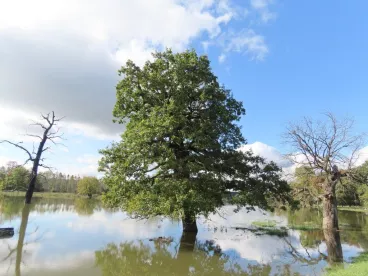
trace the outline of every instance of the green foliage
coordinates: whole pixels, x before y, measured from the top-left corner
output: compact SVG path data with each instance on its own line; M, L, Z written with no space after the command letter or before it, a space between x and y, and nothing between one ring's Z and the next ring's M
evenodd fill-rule
M322 189L320 181L323 181L319 177L315 175L314 171L309 167L304 166L296 168L295 173L295 178L291 185L293 191L294 199L298 200L302 207L307 207L314 206L320 203L321 201L319 197L322 193Z
M194 50L176 54L169 50L161 53L155 53L153 62L147 61L142 69L129 60L118 72L124 77L117 85L117 100L113 112L117 123L126 123L126 130L121 136L122 140L101 152L104 156L100 162L100 170L105 171L104 183L108 188L103 197L104 202L113 207L121 207L133 216L144 217L163 215L178 218L186 217L192 220L199 214L207 215L223 205L224 195L231 190L239 192L231 200L239 206L259 206L265 209L270 209L272 200L276 199L284 202L289 200L289 185L280 179L280 169L273 163L268 164L261 158L250 153L237 151L238 147L245 142L239 127L236 123L245 113L242 103L234 99L230 91L221 85L211 70L207 56L198 56Z
M6 176L4 180L3 188L4 190L8 190L25 191L27 188L29 183L29 179L30 173L27 169L22 166L17 166L17 167L9 169Z
M80 178L72 175L67 175L60 173L54 173L50 171L46 172L42 172L38 174L35 188L35 192L43 192L72 193L76 193L77 183ZM26 191L29 181L30 171L25 168L25 167L17 165L17 162L9 162L7 168L4 167L0 167L0 190L15 191Z
M99 194L100 192L100 187L99 180L95 177L84 177L78 182L77 187L77 193L81 195L86 195L90 197L95 194Z

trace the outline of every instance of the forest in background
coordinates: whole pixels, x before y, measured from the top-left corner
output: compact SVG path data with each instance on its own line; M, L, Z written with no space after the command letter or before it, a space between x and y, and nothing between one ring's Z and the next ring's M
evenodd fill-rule
M36 184L35 188L35 192L67 193L77 193L78 182L83 179L78 175L72 175L49 171L39 173ZM0 190L5 191L26 191L29 183L30 171L23 166L19 165L16 162L12 161L5 166L0 166ZM100 188L99 190L103 191L103 185L101 181L99 181Z
M315 173L309 168L305 167L300 167L295 170L294 179L290 183L293 190L294 199L298 200L302 207L309 207L321 204L322 200L321 195L323 194L320 180L322 176ZM355 173L360 177L356 180L348 178L341 179L341 185L337 185L337 199L339 205L348 206L368 206L368 160L363 164L355 168ZM35 191L38 192L64 193L77 193L78 182L82 179L79 175L72 175L48 171L40 173L40 176L37 180ZM12 161L5 166L0 167L0 190L5 191L26 191L29 180L30 171L24 167ZM105 190L103 183L99 181L101 191Z

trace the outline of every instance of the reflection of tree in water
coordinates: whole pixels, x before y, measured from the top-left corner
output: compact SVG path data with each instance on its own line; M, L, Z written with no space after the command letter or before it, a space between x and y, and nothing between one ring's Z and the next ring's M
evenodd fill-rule
M0 207L2 219L7 220L13 219L14 217L18 217L22 211L22 210L24 206L24 198L2 196L0 200Z
M25 243L26 231L28 223L28 220L31 208L32 205L27 204L23 204L23 207L21 215L21 222L19 230L19 234L17 244L18 245L14 248L10 248L10 246L8 246L9 250L9 254L2 259L1 262L3 263L7 261L9 262L9 270L12 265L15 256L15 274L16 276L20 276L21 274L21 268L23 253L25 252L23 249L25 244L26 245L30 243L30 242Z
M75 203L74 199L62 198L38 198L36 197L32 199L31 211L36 211L39 213L51 212L70 211L70 212L74 211ZM24 203L24 197L2 196L0 199L0 207L2 219L7 220L13 219L20 216L23 209Z
M120 245L109 243L103 250L95 252L96 260L96 264L101 268L103 276L132 275L184 275L217 275L221 276L240 275L269 275L272 268L268 265L249 265L246 270L244 269L227 255L222 253L220 248L210 241L204 242L198 242L194 245L192 237L183 237L180 244L168 242L164 240L157 239L150 243L142 241L121 243Z
M341 243L343 243L363 248L363 249L368 250L368 234L367 219L364 213L345 211L339 211L339 222L341 231L338 232L333 230L300 231L301 235L300 238L301 243L304 247L317 248L322 242L326 243L328 255L328 259L332 262L340 259L342 254ZM322 226L322 215L318 210L308 209L302 209L295 212L291 212L287 213L289 224L296 225L306 225Z
M23 249L25 236L26 234L26 230L28 222L29 215L31 207L30 204L25 204L22 211L22 216L20 228L19 232L19 236L17 246L16 265L15 271L17 276L21 275L20 271L20 267L22 260Z
M80 215L85 216L89 216L93 214L95 210L96 209L100 208L100 201L99 201L95 199L80 198L76 198L74 202L75 211Z

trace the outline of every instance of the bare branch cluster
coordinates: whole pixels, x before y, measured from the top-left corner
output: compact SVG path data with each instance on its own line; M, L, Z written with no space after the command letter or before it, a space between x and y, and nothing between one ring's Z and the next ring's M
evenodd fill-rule
M34 120L31 126L37 126L41 127L44 131L42 136L26 132L25 136L37 138L40 140L40 144L43 142L44 145L48 141L52 142L55 145L61 145L66 146L58 141L58 139L65 140L63 137L64 134L60 132L60 128L58 127L56 128L58 122L62 120L64 117L60 118L56 118L55 114L56 113L52 112L45 115L41 114L41 116L44 122L35 122ZM24 162L23 166L30 162L34 162L38 156L40 157L43 152L47 151L52 148L49 146L40 148L39 146L37 151L33 142L32 151L30 151L24 147L22 142L15 143L8 140L1 140L0 143L7 143L12 145L22 150L26 153L28 157L26 161ZM43 167L50 168L50 167L40 164L39 166ZM44 158L40 158L40 162L44 160Z
M326 122L313 121L308 118L304 118L302 122L298 124L290 124L284 136L286 142L294 148L295 152L287 156L294 162L301 165L305 165L321 172L330 175L334 174L333 167L336 171L336 166L345 167L349 169L353 166L358 157L358 153L363 145L364 135L352 135L354 121L351 119L345 119L341 121L337 120L334 115L330 113L324 114L327 118Z

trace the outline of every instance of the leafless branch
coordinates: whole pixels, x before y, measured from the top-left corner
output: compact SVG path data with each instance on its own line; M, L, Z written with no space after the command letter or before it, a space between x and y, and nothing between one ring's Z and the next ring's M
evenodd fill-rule
M10 141L7 140L4 140L0 141L0 143L1 143L5 142L10 144L21 149L27 153L29 157L29 160L33 161L34 160L31 154L27 149L20 145L23 142L15 143L14 143Z
M293 153L287 155L288 159L299 165L305 165L315 170L318 170L322 173L332 174L331 168L335 165L351 169L357 159L357 154L362 147L363 143L363 135L353 135L352 132L354 121L350 119L345 119L339 122L332 113L324 113L328 120L325 122L313 121L309 118L305 118L298 124L290 124L284 136L284 141L293 147Z
M48 166L44 164L39 164L39 166L47 169L50 171L52 171L54 168L50 166Z

